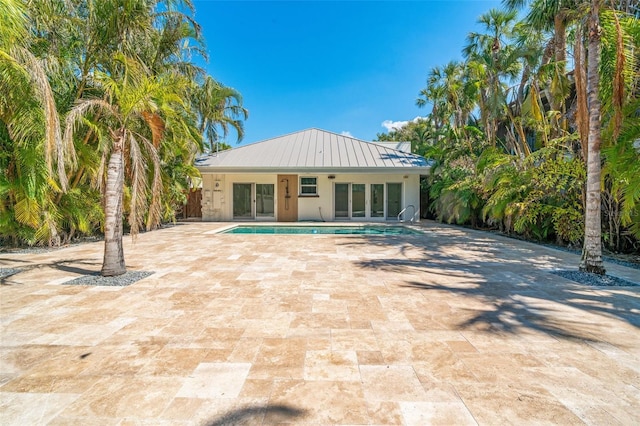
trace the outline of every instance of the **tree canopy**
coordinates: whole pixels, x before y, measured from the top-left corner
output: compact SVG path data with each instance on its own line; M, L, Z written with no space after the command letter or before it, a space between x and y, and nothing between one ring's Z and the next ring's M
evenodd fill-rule
M428 214L442 221L491 227L537 240L549 240L578 247L585 242L585 228L603 232L594 237L612 251L640 252L640 62L637 52L640 47L640 11L632 2L504 0L504 10L492 9L478 18L483 30L470 34L462 51L465 59L435 67L427 73L425 87L420 91L416 103L427 110L427 115L387 134L377 135L380 140L410 140L418 153L428 157L433 165L428 181L430 204ZM593 220L586 212L589 205L592 212L603 213ZM590 158L594 167L602 165L602 173L587 167ZM589 204L589 193L602 196ZM524 20L516 20L518 8Z
M239 92L217 81L196 64L195 58L206 59L204 41L190 1L156 0L37 0L26 2L19 0L1 0L0 5L0 225L0 242L14 244L62 244L77 236L112 231L125 225L132 234L157 227L161 222L173 220L177 208L185 202L188 188L200 176L193 165L194 156L208 146L223 143L232 127L240 140L243 135L243 122L248 115Z

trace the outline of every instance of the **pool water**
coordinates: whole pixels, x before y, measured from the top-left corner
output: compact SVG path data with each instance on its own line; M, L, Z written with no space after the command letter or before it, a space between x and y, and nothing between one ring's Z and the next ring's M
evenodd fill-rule
M387 226L383 225L361 226L264 226L240 225L222 232L228 234L324 234L347 235L420 235L421 232L402 226Z

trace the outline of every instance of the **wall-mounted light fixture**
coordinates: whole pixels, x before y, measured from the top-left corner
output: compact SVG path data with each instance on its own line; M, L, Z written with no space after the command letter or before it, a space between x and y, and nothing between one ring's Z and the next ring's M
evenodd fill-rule
M328 175L328 179L335 179L335 175Z

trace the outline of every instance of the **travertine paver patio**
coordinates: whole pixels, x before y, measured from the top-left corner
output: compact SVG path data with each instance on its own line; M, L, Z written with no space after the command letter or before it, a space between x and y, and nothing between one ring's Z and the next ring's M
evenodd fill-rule
M84 272L100 270L102 243L91 243L39 254L0 254L0 268L19 267L24 271L1 280L0 425L51 424L335 424L640 424L640 288L588 288L548 273L555 268L575 267L578 256L493 235L427 223L425 236L378 237L311 235L220 235L213 232L226 224L190 223L139 236L135 245L127 237L125 251L129 269L155 271L153 275L128 287L72 286L64 283ZM640 282L640 271L608 264L611 273Z

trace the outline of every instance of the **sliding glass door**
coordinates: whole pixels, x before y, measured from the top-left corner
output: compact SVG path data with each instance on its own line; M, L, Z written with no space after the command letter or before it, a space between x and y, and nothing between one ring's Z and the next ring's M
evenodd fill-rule
M378 218L376 217L384 218L384 184L371 184L371 192L370 196L371 202L371 218Z
M398 215L402 209L402 183L387 183L387 219L396 219Z
M248 220L257 218L263 218L274 217L275 205L274 188L274 184L233 183L233 219Z
M248 183L233 183L233 219L252 219L254 218L252 206L252 184Z
M358 218L365 218L365 211L366 207L365 202L365 195L366 193L365 188L365 184L351 184L351 204L352 206L351 217Z
M349 219L349 188L350 184L346 183L336 183L335 186L334 215L336 219Z
M274 200L274 184L256 184L256 217L274 217L274 211L275 207Z
M365 218L366 214L366 184L335 183L334 215L336 219Z

